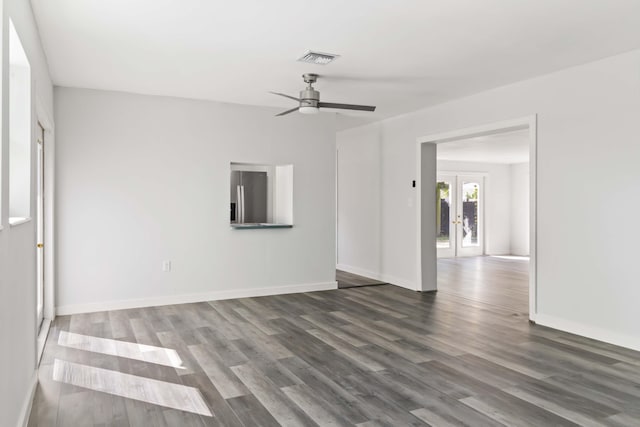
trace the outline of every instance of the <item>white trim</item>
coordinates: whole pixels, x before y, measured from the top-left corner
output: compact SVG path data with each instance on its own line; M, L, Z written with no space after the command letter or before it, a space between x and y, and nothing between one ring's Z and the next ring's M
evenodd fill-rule
M50 319L44 318L41 326L40 331L37 337L37 365L39 366L40 362L43 352L48 334L50 329L51 321Z
M530 242L529 255L530 259L529 276L529 320L536 321L538 309L537 274L537 115L533 115L528 118L529 139L530 145L529 161L530 201Z
M38 121L43 127L45 132L44 139L44 158L45 162L44 167L45 192L44 197L44 226L45 230L44 241L45 245L44 258L44 306L43 308L44 318L53 320L55 315L55 203L55 126L52 116L45 107L37 93L35 94L36 126Z
M368 270L353 266L344 264L337 264L336 268L343 271L376 280L382 281L382 277L381 273Z
M410 281L403 279L398 278L393 276L371 271L357 267L352 266L343 264L338 264L337 269L350 273L362 276L390 284L411 290L416 290L415 284Z
M28 386L27 394L23 403L18 420L17 427L27 427L34 399L38 381L38 370L36 369L33 374Z
M201 302L241 298L276 295L331 290L337 289L337 281L324 282L263 288L253 288L210 292L195 294L187 294L124 300L102 302L61 306L56 307L56 315L63 315L136 308L167 305Z
M416 292L416 284L410 281L393 276L389 275L382 274L380 280L390 284L411 290Z
M631 335L622 334L609 330L597 327L587 325L577 322L556 317L555 316L538 313L536 317L536 324L543 326L593 339L607 343L635 350L640 352L640 337Z
M438 168L437 173L438 175L442 174L443 175L459 175L476 176L489 177L489 173L487 172L471 172L463 171L439 170Z
M421 171L421 147L423 143L442 143L457 139L494 134L500 132L522 129L529 129L530 160L530 244L529 301L529 317L530 321L536 321L537 311L537 219L536 211L537 207L537 114L533 115L460 129L433 134L417 138L417 154L416 158L417 166L417 184L422 186ZM416 203L417 215L417 281L416 286L417 290L421 290L422 282L421 209L421 194L418 190Z
M9 223L10 227L14 227L23 224L30 222L32 218L30 217L10 217L9 219Z
M433 134L417 138L417 143L440 143L462 138L462 137L469 138L479 136L484 136L494 134L499 130L500 133L526 129L531 124L531 120L535 120L536 114L520 118L501 121L465 128Z

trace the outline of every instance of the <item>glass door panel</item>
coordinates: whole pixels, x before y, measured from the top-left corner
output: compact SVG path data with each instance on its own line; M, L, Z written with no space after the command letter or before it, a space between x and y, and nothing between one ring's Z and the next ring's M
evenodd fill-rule
M479 246L479 238L478 234L479 228L479 200L480 184L476 182L462 182L462 247L475 247Z
M451 202L450 197L450 193L451 183L447 182L437 182L437 192L436 207L437 213L436 217L437 225L437 248L447 248L451 247L450 234L450 227L449 220L451 216L450 211Z
M455 207L456 203L456 176L438 176L438 181L436 185L436 244L438 257L451 257L455 256L456 244L456 223L455 219L456 213Z
M459 192L457 210L457 225L459 232L457 244L456 256L474 256L483 255L484 251L483 236L483 208L484 176L468 176L460 175L457 177Z

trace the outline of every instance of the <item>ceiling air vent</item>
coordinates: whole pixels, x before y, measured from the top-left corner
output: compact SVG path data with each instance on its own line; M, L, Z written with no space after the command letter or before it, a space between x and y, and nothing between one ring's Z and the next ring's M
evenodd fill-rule
M301 57L296 61L302 62L320 65L327 65L335 59L339 57L339 55L309 51L308 51Z

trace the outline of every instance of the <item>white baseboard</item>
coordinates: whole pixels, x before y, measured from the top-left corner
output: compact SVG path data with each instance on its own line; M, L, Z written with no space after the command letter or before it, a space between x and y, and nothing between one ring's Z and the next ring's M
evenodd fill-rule
M37 388L38 370L36 369L33 374L28 387L27 393L23 402L18 420L17 427L26 427L28 423L32 407L36 389Z
M344 264L337 264L336 268L339 270L369 278L401 287L411 290L416 290L415 283L389 275L383 274L352 266Z
M411 290L416 291L416 286L414 282L392 276L391 275L383 274L381 280L390 284Z
M337 264L336 268L343 271L354 274L369 278L376 280L383 281L381 277L380 273L348 265L344 264Z
M337 289L337 281L328 282L260 288L239 289L193 294L174 295L127 300L109 301L103 302L60 306L56 307L56 315L65 315L104 311L167 305L180 304L242 298L275 295L320 291Z
M640 337L623 334L600 328L587 325L553 316L537 313L535 319L536 324L582 336L633 350L640 351Z
M43 352L47 337L50 329L51 321L50 319L44 318L39 334L37 338L37 361L38 365L39 365Z

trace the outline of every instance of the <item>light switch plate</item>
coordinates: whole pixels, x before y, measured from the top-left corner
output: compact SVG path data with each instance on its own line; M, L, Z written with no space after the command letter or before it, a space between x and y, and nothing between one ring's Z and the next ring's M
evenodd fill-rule
M171 261L167 260L166 260L162 262L162 271L165 272L170 272L171 270Z

